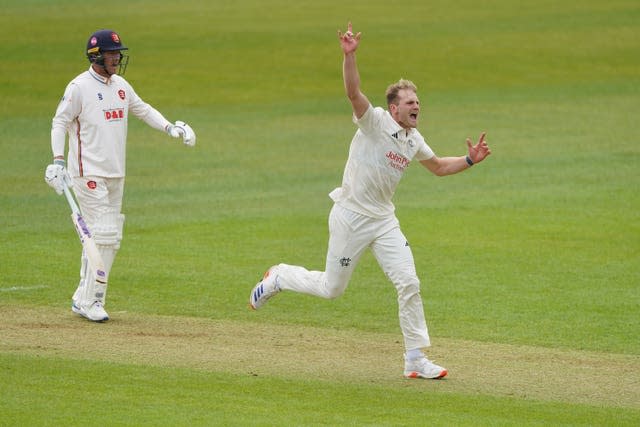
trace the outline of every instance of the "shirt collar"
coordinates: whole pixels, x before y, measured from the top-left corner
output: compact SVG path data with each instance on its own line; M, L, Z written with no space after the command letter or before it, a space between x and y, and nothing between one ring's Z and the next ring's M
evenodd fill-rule
M89 69L89 72L93 78L102 83L108 85L111 81L111 79L103 76L99 74L93 69L92 64Z

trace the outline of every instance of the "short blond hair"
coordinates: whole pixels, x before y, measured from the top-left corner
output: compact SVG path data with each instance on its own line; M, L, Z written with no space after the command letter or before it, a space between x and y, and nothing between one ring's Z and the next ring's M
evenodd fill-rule
M417 94L417 88L415 84L411 81L406 79L400 79L399 81L388 86L385 93L387 100L387 105L393 104L398 105L398 94L400 90L408 89Z

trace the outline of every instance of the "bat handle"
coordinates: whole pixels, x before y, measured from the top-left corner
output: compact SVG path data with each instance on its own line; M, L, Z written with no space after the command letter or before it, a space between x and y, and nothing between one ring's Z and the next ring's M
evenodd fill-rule
M63 190L69 204L73 213L79 213L79 209L75 200L72 194L71 195L71 191L66 183L63 183Z

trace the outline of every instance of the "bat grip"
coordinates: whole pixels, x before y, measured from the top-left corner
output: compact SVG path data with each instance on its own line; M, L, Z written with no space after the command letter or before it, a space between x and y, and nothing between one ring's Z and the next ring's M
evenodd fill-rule
M63 191L65 195L73 213L79 213L79 209L75 200L72 194L71 195L71 191L66 183L63 183Z

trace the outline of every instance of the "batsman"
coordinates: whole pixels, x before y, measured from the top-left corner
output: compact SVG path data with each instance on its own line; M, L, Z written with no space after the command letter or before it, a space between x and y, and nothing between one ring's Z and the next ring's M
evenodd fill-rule
M79 283L72 297L72 311L93 322L104 322L110 318L105 308L108 277L122 239L125 216L121 212L124 191L126 148L128 118L131 113L152 127L176 138L181 138L185 145L192 147L196 142L196 136L192 128L182 121L170 122L158 111L140 98L129 83L122 77L128 64L127 48L116 31L103 29L91 34L87 42L85 52L90 64L89 69L75 77L67 86L52 121L51 138L53 161L45 170L45 181L61 196L69 186L75 193L81 213L98 250L104 269L97 277L84 247L81 257ZM64 153L68 135L68 154L66 162Z

